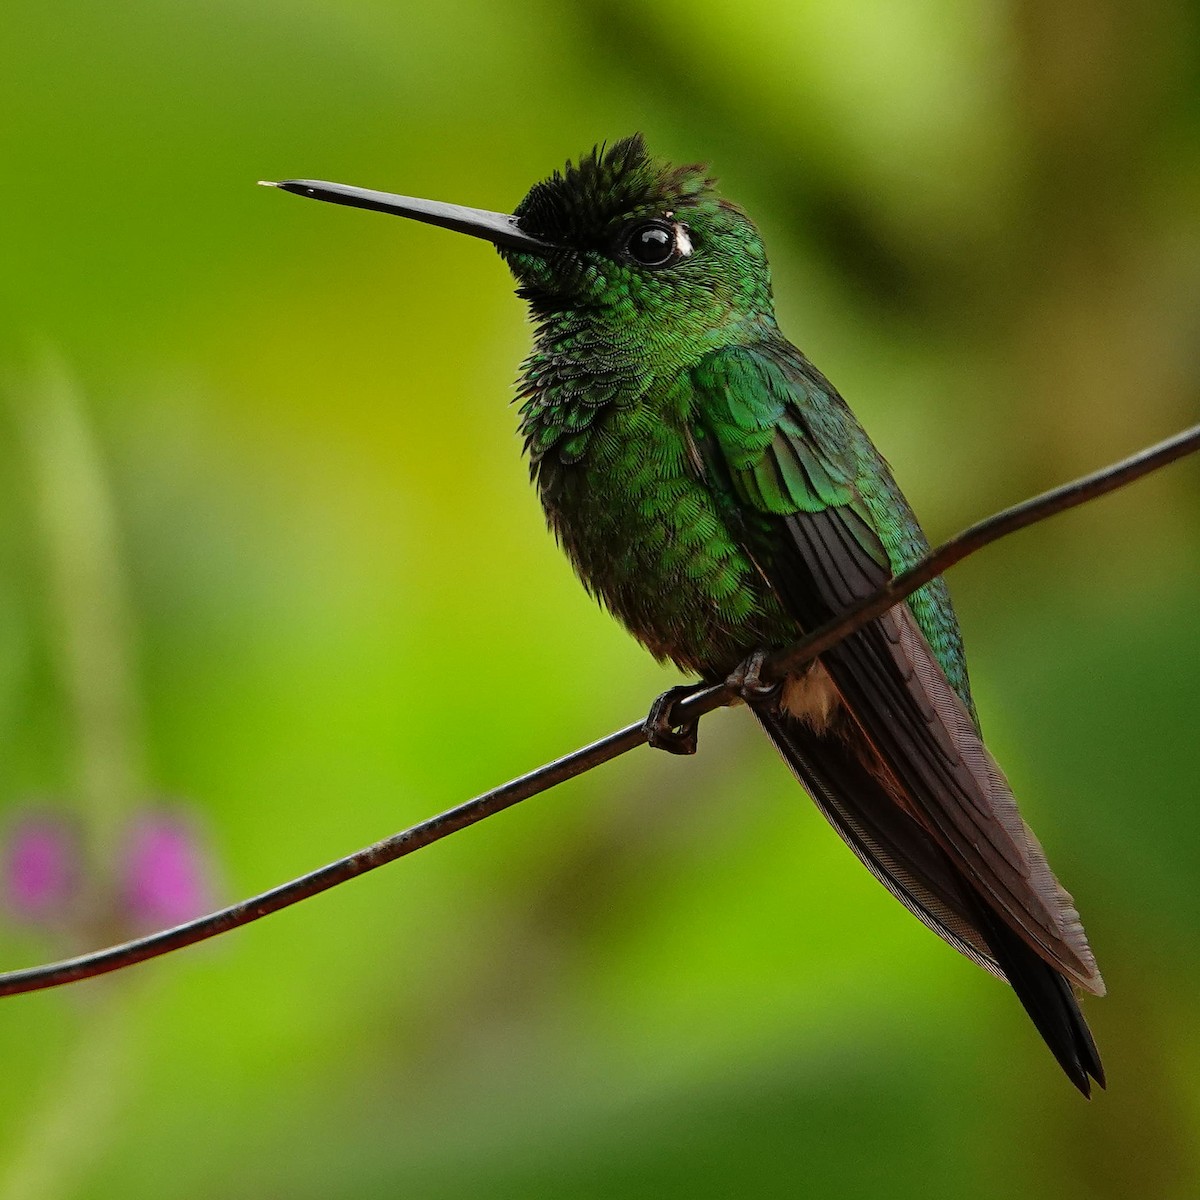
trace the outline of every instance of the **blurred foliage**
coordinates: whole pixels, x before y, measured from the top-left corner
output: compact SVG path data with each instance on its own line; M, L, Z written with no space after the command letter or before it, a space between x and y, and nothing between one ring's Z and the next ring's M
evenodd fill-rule
M361 845L631 720L672 680L585 597L542 528L505 399L528 334L502 265L480 244L394 220L300 203L251 186L258 177L315 176L503 209L567 156L639 128L664 156L708 160L769 238L782 324L840 386L886 453L933 536L1195 422L1200 392L1200 14L1183 0L907 1L412 2L304 0L260 4L6 0L0 85L0 550L0 806L62 795L88 827L95 872L107 870L114 831L146 795L177 797L205 816L230 901ZM711 1196L1195 1197L1200 1189L1200 745L1199 470L1191 463L990 549L952 576L988 738L1085 916L1112 994L1087 1006L1112 1082L1089 1107L1064 1081L1009 992L937 943L859 868L736 712L708 720L698 761L639 753L398 865L211 945L91 985L3 1001L0 1198ZM0 932L6 966L86 948L12 923Z

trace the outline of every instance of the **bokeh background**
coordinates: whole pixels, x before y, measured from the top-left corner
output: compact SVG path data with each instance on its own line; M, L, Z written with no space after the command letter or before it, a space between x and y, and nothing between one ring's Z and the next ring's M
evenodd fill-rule
M783 327L840 386L888 456L933 537L1194 423L1200 403L1200 16L1182 0L811 0L538 2L5 0L0 38L0 803L9 869L2 965L22 966L125 936L179 905L229 901L314 867L635 719L674 675L657 667L582 593L541 525L507 403L528 333L502 264L483 244L379 216L305 203L252 186L259 177L316 176L506 210L564 158L639 128L669 158L709 161L768 237ZM983 552L952 573L985 728L1052 860L1079 900L1112 994L1086 1005L1110 1073L1110 1091L1086 1105L1062 1077L1011 995L921 928L856 864L738 712L709 717L694 761L641 751L420 854L227 938L103 981L0 1003L0 1199L270 1197L1194 1197L1200 1193L1200 469L1188 463ZM132 896L131 838L164 820L182 895ZM36 819L59 872L38 895L20 893L19 844Z

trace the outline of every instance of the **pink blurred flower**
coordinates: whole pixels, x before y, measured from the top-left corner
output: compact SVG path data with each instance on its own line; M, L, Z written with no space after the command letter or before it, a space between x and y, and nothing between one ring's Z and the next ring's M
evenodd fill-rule
M81 847L77 830L72 821L62 814L47 809L27 812L10 824L3 848L3 897L5 905L17 919L33 923L53 921L65 915L77 893L82 874Z
M194 821L178 810L148 809L137 814L131 821L120 875L122 907L127 917L140 927L156 928L176 925L203 914L210 907L213 894L209 851Z

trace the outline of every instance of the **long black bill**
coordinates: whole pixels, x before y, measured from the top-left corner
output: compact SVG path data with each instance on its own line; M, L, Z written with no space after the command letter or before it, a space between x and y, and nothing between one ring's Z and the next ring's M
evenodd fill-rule
M286 180L279 182L260 181L263 186L272 186L293 194L338 204L398 215L487 240L497 245L530 253L546 254L556 247L521 231L514 216L456 205L314 180Z

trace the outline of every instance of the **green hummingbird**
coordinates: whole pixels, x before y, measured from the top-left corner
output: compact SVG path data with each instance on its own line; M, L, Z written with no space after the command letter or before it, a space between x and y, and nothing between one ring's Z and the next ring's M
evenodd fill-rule
M777 328L767 256L759 232L741 209L721 197L703 165L673 167L649 156L640 134L584 156L533 187L511 216L318 181L292 180L273 185L298 195L405 216L491 241L510 269L531 312L535 344L519 373L520 429L547 522L585 585L651 653L710 683L732 678L767 735L833 827L878 880L921 921L972 961L1009 983L1067 1076L1086 1097L1105 1074L1073 988L1103 995L1103 983L1071 897L1060 885L980 735L958 622L944 581L937 579L773 688L757 679L762 652L789 645L924 556L929 544L889 468L836 389ZM695 728L673 716L674 688L646 718L651 743L676 752L695 751Z

